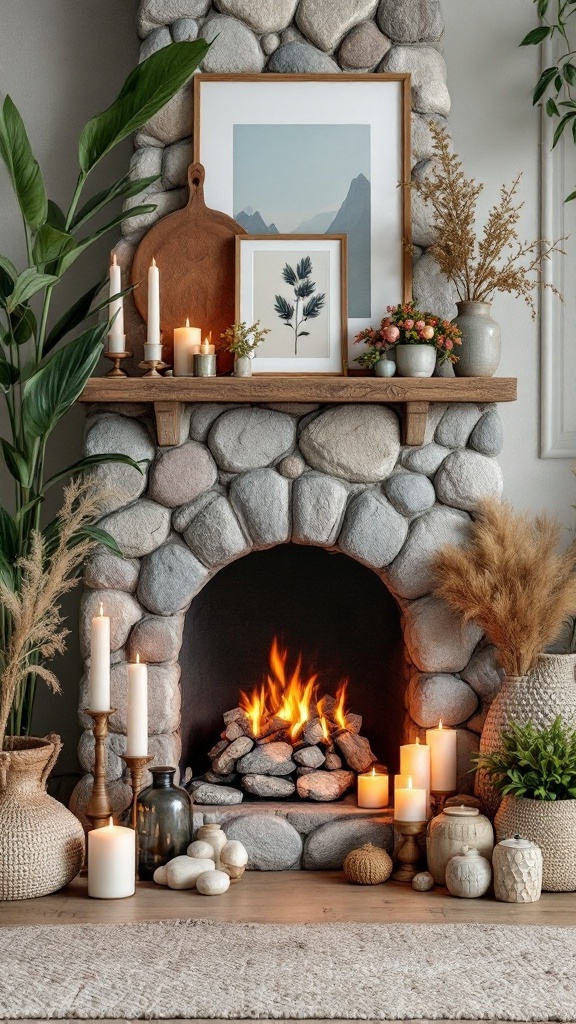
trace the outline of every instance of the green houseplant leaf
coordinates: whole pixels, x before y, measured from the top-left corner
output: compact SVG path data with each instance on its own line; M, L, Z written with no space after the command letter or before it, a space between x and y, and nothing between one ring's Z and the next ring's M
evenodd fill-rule
M153 54L136 67L127 78L118 97L109 108L91 119L82 131L79 142L79 161L82 172L87 175L105 155L117 144L148 121L186 82L207 53L210 45L202 39L191 42L177 42Z
M56 474L47 480L44 486L44 492L57 483L62 480L100 465L113 462L128 465L137 470L142 474L143 470L139 464L128 456L120 454L98 454L85 457Z
M32 229L37 229L45 222L47 214L47 198L40 167L33 155L22 118L10 97L6 96L0 112L0 154L5 164L24 219Z
M60 318L48 334L44 343L44 354L49 353L65 335L76 328L88 315L95 298L105 284L105 279L101 279L80 297Z
M6 301L6 308L8 312L12 312L20 305L26 302L29 298L53 284L58 280L57 276L40 273L34 268L28 268L18 275L12 292L8 297Z
M22 407L23 424L28 438L42 438L51 432L61 418L77 399L96 366L101 354L101 345L108 331L108 322L91 328L79 337L56 352L26 383L23 390Z
M107 189L103 190L91 197L77 213L72 221L71 230L76 230L113 200L121 198L126 199L137 195L159 180L159 175L133 180L127 175Z
M77 243L75 238L69 233L44 223L36 235L32 250L33 259L37 266L59 259L64 253L76 247Z

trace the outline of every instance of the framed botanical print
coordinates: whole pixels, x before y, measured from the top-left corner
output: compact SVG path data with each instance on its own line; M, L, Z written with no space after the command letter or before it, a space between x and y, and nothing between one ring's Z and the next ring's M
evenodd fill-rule
M206 168L205 196L207 205L234 217L250 234L287 235L346 234L348 242L348 314L347 339L349 359L357 354L352 347L355 335L365 327L379 323L388 306L411 298L410 205L410 81L408 75L368 74L356 75L196 75L194 79L194 158Z
M236 235L236 322L251 324L257 322L267 332L264 342L254 351L253 373L290 374L343 374L346 368L347 294L346 255L347 235L260 234L262 235Z

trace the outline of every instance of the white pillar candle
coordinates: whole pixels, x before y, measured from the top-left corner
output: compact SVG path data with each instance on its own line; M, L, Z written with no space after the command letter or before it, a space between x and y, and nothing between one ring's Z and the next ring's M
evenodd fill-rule
M89 711L106 711L110 709L110 618L104 615L103 603L100 603L99 614L91 619L91 641L89 679Z
M389 791L389 782L387 773L377 773L374 767L371 772L358 775L358 796L357 801L359 807L374 808L388 807Z
M402 745L400 747L400 771L401 775L411 776L413 784L416 788L421 788L430 789L430 748L425 744L421 744L417 738L415 743Z
M209 355L215 354L215 345L211 344L212 335L212 331L210 331L208 336L204 338L204 340L200 346L200 354L205 355L211 354Z
M426 742L430 748L431 770L431 778L430 787L432 792L447 793L456 791L457 767L457 735L456 730L445 728L440 720L438 728L426 729Z
M136 864L136 834L133 829L110 825L91 830L88 834L88 896L101 899L116 899L132 896L135 892Z
M127 741L126 754L130 756L147 756L148 752L148 680L147 665L140 663L138 654L135 662L128 665L127 731Z
M427 821L427 790L423 788L413 788L412 779L409 775L406 781L407 783L406 787L400 787L395 784L394 805L394 817L397 821L406 822L412 821L423 822Z
M125 351L124 316L123 313L123 300L121 297L112 300L112 296L116 295L122 290L121 281L121 269L117 262L116 254L114 254L109 270L109 296L111 301L109 303L109 319L112 320L115 316L108 337L108 351L111 352L121 353Z
M201 332L200 328L190 327L189 319L187 318L185 327L177 328L174 329L174 353L173 366L174 376L193 376L193 355L200 353L201 345Z
M148 272L147 335L147 341L144 348L146 360L161 360L162 354L160 327L160 292L159 271L154 258Z

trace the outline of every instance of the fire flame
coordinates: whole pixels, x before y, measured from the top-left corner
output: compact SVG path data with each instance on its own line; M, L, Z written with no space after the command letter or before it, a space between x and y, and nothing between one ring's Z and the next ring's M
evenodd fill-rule
M331 738L329 725L322 708L322 700L316 701L317 673L304 678L301 654L292 673L287 670L288 650L281 649L275 636L272 643L269 661L269 670L265 684L257 687L249 694L242 691L240 695L240 706L249 719L254 737L261 736L269 720L278 719L286 723L292 742L296 741L310 718L319 716L324 739L329 742ZM331 715L341 728L346 729L346 714L345 705L347 681L338 690L334 709Z

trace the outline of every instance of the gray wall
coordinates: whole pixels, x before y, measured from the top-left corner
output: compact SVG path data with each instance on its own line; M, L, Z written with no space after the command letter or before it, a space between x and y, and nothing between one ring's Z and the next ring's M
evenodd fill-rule
M106 108L115 98L125 78L138 61L139 43L135 27L137 0L0 0L0 89L11 96L24 119L32 145L44 173L49 196L61 205L68 206L77 176L77 138L84 124L96 113ZM66 602L71 632L68 654L54 666L63 686L64 695L54 697L40 683L34 729L38 735L53 729L61 734L66 744L57 769L61 772L76 767L78 685L81 662L77 637L77 614L78 596L76 592ZM112 236L96 244L78 263L58 290L55 312L61 311L105 273L109 251L116 238ZM23 259L22 225L3 166L0 170L0 251L17 263ZM82 409L76 407L53 436L49 451L49 472L73 462L79 456L84 416ZM99 165L88 188L101 189L126 172L132 148L128 141ZM11 504L11 480L0 477L1 501ZM47 515L53 512L57 498L56 494Z

